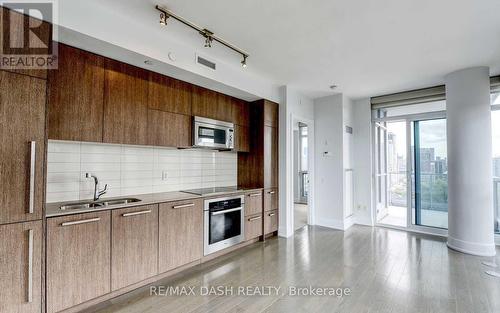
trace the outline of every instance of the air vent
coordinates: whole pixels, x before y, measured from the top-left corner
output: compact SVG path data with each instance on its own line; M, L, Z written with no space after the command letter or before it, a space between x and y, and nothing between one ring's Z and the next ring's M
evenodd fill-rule
M213 70L216 70L216 63L209 60L205 58L200 56L196 56L196 59L197 63L205 67L207 67Z

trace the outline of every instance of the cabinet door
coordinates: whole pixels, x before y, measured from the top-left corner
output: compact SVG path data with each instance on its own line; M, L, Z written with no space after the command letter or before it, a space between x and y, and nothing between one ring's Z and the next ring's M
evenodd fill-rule
M278 210L279 206L278 204L279 202L279 197L277 188L270 188L272 189L268 189L264 190L264 211L267 211Z
M0 313L32 313L41 311L41 289L42 283L41 279L42 241L42 221L30 222L5 225L0 226L0 306Z
M265 100L264 103L264 124L267 126L274 127L278 128L278 104L267 100Z
M111 236L110 211L90 213L51 218L47 218L47 260L46 265L47 269L46 276L47 283L46 287L47 309L49 313L56 312L66 309L110 292L110 262L111 258L110 249Z
M59 50L58 69L49 71L48 128L49 139L82 141L102 142L103 120L104 69L104 58L100 56L59 43Z
M148 112L148 144L156 146L181 147L190 147L192 144L191 140L192 118L186 115L172 113L156 110L149 109Z
M278 139L277 128L266 126L264 126L264 188L269 188L278 187Z
M127 64L112 60L106 58L105 63L104 113L104 120L103 141L107 143L138 144L147 145L147 129L148 73L144 70Z
M191 115L192 86L188 83L155 73L151 72L149 78L149 94L148 98L149 108L178 114Z
M115 210L112 211L112 244L111 257L112 261L111 268L111 285L113 291L121 288L141 281L157 274L158 250L158 205L151 205Z
M262 213L251 216L249 216L245 217L245 240L250 240L258 237L262 235L263 234Z
M14 222L41 219L43 202L44 182L45 120L46 81L24 75L0 71L0 181L4 182L0 186L0 224Z
M162 273L173 269L188 263L198 260L202 257L203 243L203 202L200 198L195 200L160 204L159 213L159 272Z
M255 191L257 192L252 192L245 195L245 216L248 216L256 214L262 213L262 192L260 191Z
M274 232L278 230L278 212L279 211L275 210L273 211L265 212L264 215L264 234L266 235L270 233Z
M241 100L236 98L232 98L232 105L233 123L237 124L237 125L249 127L250 125L250 111L249 104L243 100Z
M235 150L239 152L250 152L250 139L249 128L245 126L235 125L234 132L235 130Z
M218 120L232 122L232 105L230 97L216 92L211 90L196 86L193 89L192 112L192 116L200 116Z

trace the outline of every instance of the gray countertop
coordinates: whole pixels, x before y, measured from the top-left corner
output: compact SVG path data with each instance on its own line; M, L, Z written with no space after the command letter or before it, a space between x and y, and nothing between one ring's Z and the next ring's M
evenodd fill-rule
M60 210L61 206L79 202L83 202L87 200L80 200L62 202L48 203L46 205L45 217L52 217L93 212L110 210L130 207L161 203L187 200L205 198L210 198L228 195L238 194L260 190L263 188L239 188L238 190L231 192L227 192L215 193L201 196L201 195L192 194L178 191L176 192L170 192L123 196L122 197L104 198L100 200L108 200L128 198L135 198L141 201L126 204L112 205L104 207L76 209Z

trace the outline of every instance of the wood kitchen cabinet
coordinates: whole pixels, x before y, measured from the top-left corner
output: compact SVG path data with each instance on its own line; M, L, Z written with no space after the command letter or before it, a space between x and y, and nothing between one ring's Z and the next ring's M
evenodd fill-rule
M263 233L263 228L262 213L261 213L250 216L246 216L245 219L245 239L246 241L260 237Z
M257 214L262 213L263 205L262 191L256 191L245 194L245 216L248 216Z
M249 127L250 125L250 111L249 104L245 101L240 99L234 98L232 98L232 105L233 123L242 126Z
M192 85L182 81L156 73L151 72L149 73L148 104L150 109L160 110L162 111L187 115L191 115L192 91Z
M107 293L111 292L111 272L110 268L111 256L111 230L110 211L99 212L56 217L47 219L46 271L46 289L47 313L57 312L74 306Z
M149 109L148 112L148 144L155 146L182 147L190 147L192 144L192 118L187 115L173 113Z
M234 149L238 152L249 152L250 150L250 130L248 127L235 124L234 126L235 134L235 144L234 142L235 147Z
M110 59L105 59L105 66L104 95L103 141L107 143L135 144L140 145L146 145L148 140L148 134L147 130L148 126L148 72L140 68Z
M178 202L173 202L160 204L159 211L159 272L162 273L192 262L201 259L203 248L203 202L200 198L194 200L190 200Z
M103 142L103 106L104 84L104 57L59 43L59 61L57 70L50 70L48 78L49 83L48 112L48 139L98 142Z
M0 189L1 194L0 201L0 224L40 219L42 218L42 213L44 186L45 123L46 81L41 79L19 74L4 71L0 71L0 179L2 183Z
M269 211L264 213L264 235L266 235L274 232L278 230L278 210L272 210L274 211Z
M198 116L205 117L218 120L230 122L232 121L232 104L230 96L223 95L211 90L196 86L193 86L192 101L192 116Z
M267 100L264 100L264 125L277 128L278 126L278 104Z
M42 304L42 277L41 272L42 268L41 264L42 258L42 221L30 222L2 225L0 227L0 313L40 313Z
M276 188L272 188L268 189L264 189L264 211L269 211L278 210L279 206L279 200L278 189Z
M158 205L150 205L121 209L112 211L112 219L111 282L111 289L116 290L151 277L158 273Z
M273 188L278 187L278 148L278 129L274 127L264 126L264 188Z

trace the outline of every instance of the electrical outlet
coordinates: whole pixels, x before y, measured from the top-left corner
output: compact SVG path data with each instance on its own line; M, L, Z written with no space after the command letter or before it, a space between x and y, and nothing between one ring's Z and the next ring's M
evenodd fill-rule
M162 170L162 180L165 181L168 179L168 172L164 170L163 172Z

